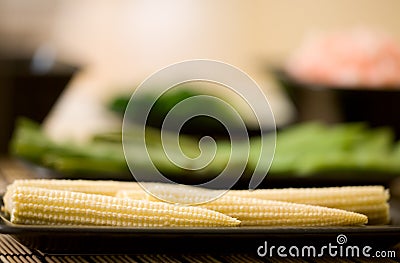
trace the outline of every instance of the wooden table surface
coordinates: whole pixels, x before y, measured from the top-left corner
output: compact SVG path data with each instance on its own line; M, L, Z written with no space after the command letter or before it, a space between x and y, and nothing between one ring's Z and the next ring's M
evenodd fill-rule
M119 262L123 263L136 262L168 262L172 263L187 262L199 263L204 262L222 263L225 262L317 262L400 262L399 259L363 259L359 258L351 259L341 259L329 258L307 259L294 258L281 260L283 258L261 258L256 255L242 254L226 254L222 255L204 254L182 254L178 255L156 254L138 254L130 255L126 254L108 255L56 255L46 254L34 249L30 249L17 241L10 235L0 234L0 262L89 262ZM0 162L0 193L4 193L7 185L11 183L16 179L33 178L38 176L20 163L3 158ZM400 244L393 248L399 256L400 252Z

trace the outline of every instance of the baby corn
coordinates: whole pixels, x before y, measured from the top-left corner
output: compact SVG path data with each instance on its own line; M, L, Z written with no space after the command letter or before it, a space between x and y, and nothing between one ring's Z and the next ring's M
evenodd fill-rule
M162 209L153 204L169 206L164 209L165 214L156 215L154 211L150 216L150 223L142 223L151 226L160 226L162 220L166 225L172 225L166 218L166 211L170 209L172 219L176 214L176 209L197 208L207 211L214 210L242 221L241 225L280 226L326 226L361 225L367 223L367 216L369 224L383 224L389 221L388 191L381 186L362 186L319 188L311 188L263 189L251 191L239 190L224 191L210 190L191 186L156 183L143 183L147 192L137 183L133 182L70 180L34 179L30 180L17 180L7 188L7 192L3 199L5 210L14 215L14 222L21 220L27 222L33 222L32 218L26 217L27 212L36 216L34 223L50 224L48 212L55 213L57 219L66 217L71 218L71 211L74 219L64 223L71 224L89 224L87 218L94 217L103 219L89 219L93 224L102 225L106 217L102 217L102 213L121 213L125 216L113 216L113 218L125 218L119 225L141 226L139 220L130 222L127 218L138 218L138 211L135 205L147 210L142 211ZM116 210L109 210L108 206L114 202L121 208L127 204L122 202L134 202L129 213ZM37 201L31 202L23 196L30 193L29 189L36 189L37 194L30 194ZM75 196L68 199L65 213L62 212L62 201L67 194ZM88 202L97 202L96 209L92 211L90 206L85 206L86 195L90 196ZM166 204L157 202L161 199L173 204ZM174 204L199 205L199 206L182 206ZM159 225L152 222L158 218ZM195 227L202 223L193 222ZM182 220L176 222L183 226ZM75 203L70 200L77 198ZM27 189L23 194L21 189ZM78 210L81 218L76 214ZM112 199L121 201L108 201ZM146 207L150 202L150 208ZM88 214L83 213L86 209ZM155 194L155 197L148 193Z
M269 189L262 189L251 191L235 190L227 192L227 196L244 197L248 197L266 200L273 200L290 202L330 207L359 213L367 215L368 217L369 224L384 224L388 223L390 218L389 211L389 206L387 202L389 198L389 192L381 186L349 186L347 187L306 188Z
M15 224L54 225L86 225L107 226L130 227L161 227L165 226L188 227L211 227L215 226L224 227L238 226L241 221L218 212L198 207L183 206L175 205L159 202L154 202L139 200L133 200L100 195L59 190L55 190L40 188L19 186L9 189L6 194L9 203L7 212L10 214L10 221Z
M140 189L142 190L121 190L116 193L115 197L120 198L126 198L136 200L150 200L150 199L145 191L146 190Z
M243 226L330 226L339 226L362 225L368 223L368 218L364 215L343 210L328 208L324 207L284 202L279 201L263 200L252 198L230 197L222 197L218 199L200 206L226 214L241 220Z
M94 194L98 194L111 196L115 196L118 191L126 189L129 190L140 190L142 189L138 183L134 182L111 181L105 180L73 180L47 179L24 179L20 180L15 180L8 188L12 187L21 186L36 187L41 188L70 191L87 193Z
M278 201L264 200L253 198L230 196L225 196L215 199L216 195L212 194L214 191L200 189L193 187L179 185L157 184L152 184L147 187L152 193L160 199L176 203L195 204L203 203L199 206L209 209L217 211L239 219L242 226L337 226L360 225L366 224L368 220L366 216L361 214L335 209L317 206L291 203ZM121 191L118 196L135 199L142 198L136 191ZM148 200L158 200L154 197L149 195Z

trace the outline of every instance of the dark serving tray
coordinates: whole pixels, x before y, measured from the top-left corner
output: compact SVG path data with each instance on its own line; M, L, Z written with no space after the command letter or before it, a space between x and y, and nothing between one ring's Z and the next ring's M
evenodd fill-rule
M272 67L270 70L289 97L297 109L297 121L323 120L331 122L367 122L373 127L391 127L395 132L397 139L400 139L400 122L398 121L400 94L398 87L380 87L373 89L369 87L362 87L358 86L350 87L344 87L324 85L320 84L304 83L291 77L284 69L277 67Z
M377 226L343 227L257 227L201 228L132 228L110 227L80 226L54 226L22 225L12 224L4 214L0 214L0 233L11 235L23 244L33 249L37 249L44 253L53 254L100 254L123 253L243 253L256 254L258 248L268 242L269 246L299 246L312 245L318 247L330 244L337 245L338 235L345 235L347 239L346 244L350 246L370 246L374 249L386 249L400 242L400 218L399 203L394 202L391 206L392 220L391 225Z

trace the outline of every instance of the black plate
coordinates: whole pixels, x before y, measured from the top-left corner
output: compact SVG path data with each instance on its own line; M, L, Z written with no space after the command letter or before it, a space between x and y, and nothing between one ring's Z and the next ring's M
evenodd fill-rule
M301 246L310 245L317 247L330 244L337 245L337 235L345 235L347 239L347 245L370 246L374 249L386 249L400 242L400 203L393 199L391 203L392 221L391 225L377 226L343 227L250 227L224 228L132 228L110 227L80 226L42 226L18 225L10 223L4 214L1 214L0 233L9 234L28 247L39 250L44 253L55 254L101 254L124 253L239 253L256 254L259 247L267 241L269 245Z
M57 61L47 61L47 56L34 61L41 62L37 65L49 65L39 69L31 66L35 65L30 57L10 57L10 55L0 54L0 126L2 129L0 132L0 152L2 155L8 152L8 145L11 138L16 119L22 115L38 122L42 122L45 118L68 83L78 69L77 67Z
M324 85L307 83L303 83L293 78L282 69L275 68L271 70L276 79L284 89L291 100L298 110L297 122L316 120L321 120L331 122L367 122L373 127L390 126L395 132L397 139L400 139L400 122L397 120L400 113L400 88L391 88L381 87L374 89L366 87L341 87Z

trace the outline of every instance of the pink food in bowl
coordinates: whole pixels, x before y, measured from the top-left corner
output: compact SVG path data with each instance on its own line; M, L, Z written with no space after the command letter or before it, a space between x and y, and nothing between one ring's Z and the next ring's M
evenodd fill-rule
M286 65L285 70L290 76L303 83L316 84L347 88L357 87L374 88L396 88L400 89L400 46L391 38L385 34L359 29L350 31L315 36L305 40L298 50L293 54Z

